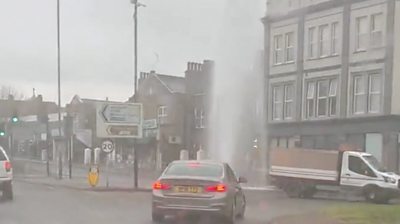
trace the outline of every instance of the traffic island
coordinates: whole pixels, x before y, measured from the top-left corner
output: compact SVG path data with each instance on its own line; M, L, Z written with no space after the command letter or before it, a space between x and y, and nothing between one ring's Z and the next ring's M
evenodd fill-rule
M396 204L397 205L389 204L385 205L367 204L349 204L347 205L339 206L328 208L325 212L326 215L335 219L343 222L340 223L347 224L359 223L366 224L391 224L400 223L400 205Z
M344 224L344 223L329 217L326 215L322 213L310 213L312 214L307 214L288 216L280 217L273 220L268 224L319 224Z
M311 213L299 215L287 216L280 217L273 220L268 224L294 224L292 223L301 224L359 224L391 224L400 223L400 204L391 205L389 204L385 205L381 205L362 203L349 203L344 205L330 207L322 211Z

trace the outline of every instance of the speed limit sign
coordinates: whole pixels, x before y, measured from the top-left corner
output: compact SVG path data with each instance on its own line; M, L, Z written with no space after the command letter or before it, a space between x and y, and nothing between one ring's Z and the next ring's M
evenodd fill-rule
M110 140L105 140L107 141L103 141L102 146L102 148L103 152L108 153L109 153L113 152L115 147L113 142Z

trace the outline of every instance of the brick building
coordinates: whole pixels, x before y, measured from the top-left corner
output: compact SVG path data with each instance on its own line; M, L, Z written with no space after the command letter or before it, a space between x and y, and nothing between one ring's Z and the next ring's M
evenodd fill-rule
M148 158L149 161L157 161L157 154L162 154L162 161L164 166L168 163L179 158L179 153L184 147L184 135L185 95L185 79L181 77L159 74L154 71L148 73L144 72L140 73L139 86L136 101L143 104L144 120L145 123L144 138L138 142L138 147L141 152L141 158Z
M203 63L197 63L191 62L187 63L187 68L185 72L186 97L185 112L185 147L190 153L191 158L196 158L196 153L199 149L208 150L208 133L209 128L207 126L209 119L211 100L211 88L212 76L214 72L214 61L205 60Z

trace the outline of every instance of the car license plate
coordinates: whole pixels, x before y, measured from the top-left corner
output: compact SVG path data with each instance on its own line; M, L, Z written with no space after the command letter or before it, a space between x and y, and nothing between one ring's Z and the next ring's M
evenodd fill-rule
M175 190L176 193L200 193L202 192L202 188L201 187L193 186L176 186L174 190Z

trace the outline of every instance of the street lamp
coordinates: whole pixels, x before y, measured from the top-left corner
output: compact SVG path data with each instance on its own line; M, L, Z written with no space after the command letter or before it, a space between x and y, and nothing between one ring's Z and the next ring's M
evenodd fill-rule
M136 101L138 85L137 86L138 78L137 80L138 72L138 15L137 17L139 7L145 7L145 5L141 3L136 0L131 0L131 2L134 6L134 13L133 17L134 21L134 96L133 98L134 102ZM138 155L137 151L134 146L133 154L134 152L134 187L138 189L138 159L137 157Z
M58 91L58 132L60 137L61 137L62 129L61 110L61 56L60 29L60 0L57 0L57 71ZM62 161L61 154L58 159L59 159L59 170L58 174L60 180L62 177Z

